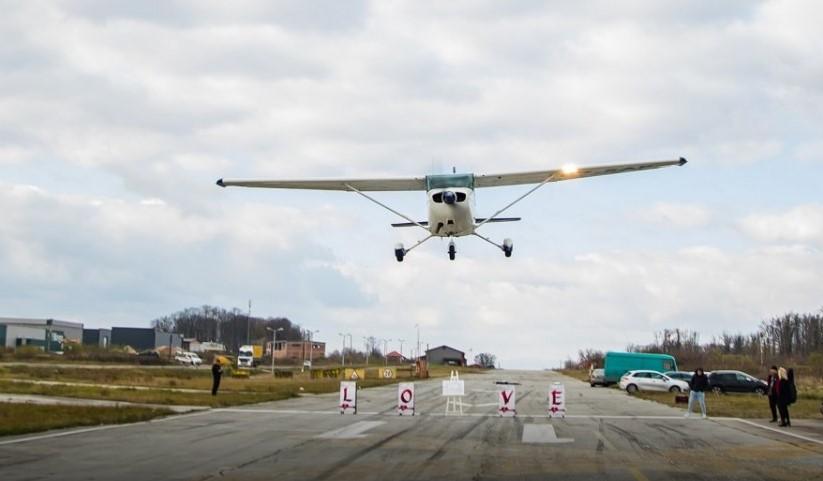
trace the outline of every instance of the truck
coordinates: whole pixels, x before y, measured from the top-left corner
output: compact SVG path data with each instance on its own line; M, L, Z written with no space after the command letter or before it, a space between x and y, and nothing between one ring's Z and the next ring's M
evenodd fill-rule
M263 345L244 345L239 348L237 359L237 364L238 368L251 368L257 366L263 354Z
M607 352L605 357L604 366L604 383L608 385L619 382L621 377L627 372L635 370L653 370L662 373L669 371L677 371L677 365L674 357L666 354L648 353L614 352Z

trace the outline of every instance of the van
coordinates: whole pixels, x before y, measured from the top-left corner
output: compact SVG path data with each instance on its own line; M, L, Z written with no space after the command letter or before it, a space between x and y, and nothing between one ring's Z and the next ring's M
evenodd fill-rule
M610 384L617 383L624 374L630 371L641 370L650 370L659 372L676 371L677 365L674 357L665 354L647 353L613 352L607 352L605 357L604 368L605 372L604 377L605 383Z

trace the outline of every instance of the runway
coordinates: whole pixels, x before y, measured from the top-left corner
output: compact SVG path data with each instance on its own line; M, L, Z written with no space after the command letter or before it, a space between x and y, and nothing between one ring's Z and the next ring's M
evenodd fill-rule
M684 419L681 410L634 398L613 389L595 388L553 372L502 371L465 377L464 416L444 416L445 401L440 395L440 379L416 383L417 415L399 417L395 413L396 386L360 390L358 414L341 416L336 409L337 394L311 396L238 408L212 410L131 425L94 428L0 439L0 478L5 481L59 479L228 480L535 480L558 479L570 480L771 479L823 479L823 441L797 434L793 437L734 419ZM517 382L517 418L501 418L496 415L496 381ZM546 417L547 388L556 380L566 385L568 417L561 420Z

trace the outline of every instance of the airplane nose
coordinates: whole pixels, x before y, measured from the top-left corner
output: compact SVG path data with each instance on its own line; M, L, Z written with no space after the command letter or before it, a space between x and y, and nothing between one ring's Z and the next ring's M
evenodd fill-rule
M442 198L444 203L450 205L455 203L456 201L456 196L454 192L450 191L444 191L443 194Z

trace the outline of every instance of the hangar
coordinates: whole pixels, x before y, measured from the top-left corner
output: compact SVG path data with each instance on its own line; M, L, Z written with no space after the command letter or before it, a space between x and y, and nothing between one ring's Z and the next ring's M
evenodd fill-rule
M83 323L53 319L11 318L0 318L0 346L11 348L26 346L37 346L49 351L61 351L65 341L81 343L83 338Z

